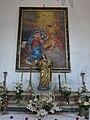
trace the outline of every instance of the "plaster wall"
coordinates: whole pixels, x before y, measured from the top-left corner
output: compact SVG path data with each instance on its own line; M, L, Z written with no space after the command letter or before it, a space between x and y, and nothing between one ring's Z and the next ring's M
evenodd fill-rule
M67 73L67 80L68 84L72 89L72 91L78 91L79 87L80 89L81 81L80 72L85 72L85 80L87 88L90 91L90 66L90 21L90 17L89 13L90 9L90 0L73 0L74 4L73 8L72 9L69 3L69 0L66 0L65 7L66 5L69 9L69 30L70 48L71 68L71 73ZM0 82L3 81L3 72L6 71L8 72L7 81L7 86L8 90L14 90L15 88L15 82L19 81L20 80L21 72L15 72L16 54L16 50L18 27L18 26L19 6L26 7L39 7L43 6L44 3L46 7L61 7L61 0L16 0L0 0ZM35 90L39 81L39 73L32 73L32 83ZM23 80L23 89L27 91L28 87L29 73L24 73ZM56 84L58 90L58 75L57 73L53 73L52 78L52 90ZM64 79L63 76L64 76L62 72L61 76L61 80L63 84Z

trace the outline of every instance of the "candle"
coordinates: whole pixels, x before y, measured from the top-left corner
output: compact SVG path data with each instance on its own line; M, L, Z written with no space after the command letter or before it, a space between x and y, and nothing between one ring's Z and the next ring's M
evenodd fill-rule
M58 75L59 83L59 91L60 93L62 89L61 86L60 75L60 71L58 71Z
M28 120L28 117L25 117L25 120Z
M23 73L22 71L20 81L22 85L22 90L23 88Z
M31 92L33 88L32 87L31 79L32 75L32 69L30 67L30 71L29 82L29 86L28 87L30 91L31 89Z
M79 117L76 117L76 120L79 120Z
M65 79L65 83L67 83L66 73L64 73Z
M21 83L23 80L23 71L21 74Z
M60 71L58 71L58 76L60 76Z
M10 119L13 119L13 116L10 116Z
M40 116L38 119L39 120L41 120Z
M29 84L31 84L31 79L32 69L30 67L30 73Z

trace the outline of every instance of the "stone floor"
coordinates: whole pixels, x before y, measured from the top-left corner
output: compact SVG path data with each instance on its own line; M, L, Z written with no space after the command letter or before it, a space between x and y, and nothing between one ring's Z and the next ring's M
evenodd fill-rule
M36 115L29 114L19 113L11 113L4 115L0 115L0 120L21 120L25 120L26 117L28 117L28 120L38 120L38 116ZM76 115L75 114L65 113L61 113L57 115L48 115L45 120L56 120L54 119L61 120L76 120ZM84 117L79 117L79 120L85 120ZM13 116L13 118L11 119L9 118L11 117Z

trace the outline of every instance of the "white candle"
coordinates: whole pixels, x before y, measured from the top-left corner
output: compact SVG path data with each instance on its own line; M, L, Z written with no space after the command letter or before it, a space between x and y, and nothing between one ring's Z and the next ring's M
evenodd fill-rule
M58 76L60 76L60 71L58 71Z
M21 80L20 81L22 85L22 86L21 86L23 90L23 71L21 73L21 79L20 77Z
M21 74L21 83L23 80L23 71Z

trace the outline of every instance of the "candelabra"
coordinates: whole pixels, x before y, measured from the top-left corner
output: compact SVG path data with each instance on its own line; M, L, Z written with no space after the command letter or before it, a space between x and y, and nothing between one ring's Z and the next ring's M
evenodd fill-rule
M84 74L83 72L81 73L80 74L82 78L82 92L86 92L86 87L84 79L85 72Z

